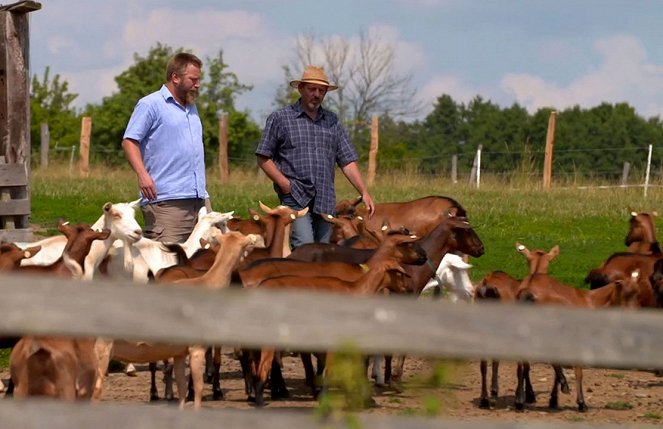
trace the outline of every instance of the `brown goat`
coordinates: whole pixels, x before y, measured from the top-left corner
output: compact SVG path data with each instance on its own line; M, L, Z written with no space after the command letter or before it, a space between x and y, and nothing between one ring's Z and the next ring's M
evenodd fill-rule
M447 217L450 210L453 215L463 218L467 218L467 212L458 202L451 198L443 196L428 196L403 202L391 202L375 204L375 210L374 215L368 218L365 207L356 207L362 201L358 199L351 201L343 200L336 205L336 215L340 216L352 213L363 217L367 228L374 230L379 230L383 221L387 220L392 225L401 225L421 236L425 236L434 228Z
M486 300L498 300L502 302L516 302L516 297L522 281L513 277L502 271L494 271L487 274L477 285L475 289L475 302L480 302ZM516 250L527 258L529 274L540 273L547 273L549 263L559 254L559 246L555 246L548 252L539 249L531 251L521 244L516 242ZM487 360L483 359L480 362L481 386L480 408L490 408L487 384ZM523 373L525 388L525 402L530 403L536 402L536 396L531 383L529 362L524 362L523 367ZM494 359L492 363L492 373L490 395L497 398L499 390L499 361ZM569 393L568 383L560 365L553 365L555 376L559 381L562 392Z
M342 280L336 277L319 276L315 277L300 277L296 275L291 275L266 279L259 284L258 288L277 289L287 289L328 291L349 294L366 295L374 293L384 288L389 288L398 283L391 280L393 272L406 275L393 253L398 243L413 242L417 237L401 236L388 237L385 241L391 250L391 254L384 249L379 253L379 257L373 257L369 262L369 268L357 279L353 281ZM272 365L275 350L271 348L263 348L259 354L252 352L249 359L256 405L264 406L263 389ZM315 384L313 388L314 398L319 393ZM381 247L386 247L384 242Z
M586 308L601 308L611 306L617 306L633 308L639 307L639 297L641 288L640 281L640 273L636 270L627 278L620 278L601 288L594 290L587 290L575 288L564 284L547 274L533 274L525 278L521 284L517 296L517 300L523 302L572 306ZM587 411L587 406L584 399L582 384L583 373L581 365L576 365L574 369L576 378L576 401L580 412ZM523 364L521 361L518 365L518 384L516 388L515 409L521 412L524 408L523 393ZM553 409L558 408L558 393L559 381L556 376L552 389L549 403L549 407Z
M53 337L22 337L14 347L10 355L10 364L11 380L14 385L13 396L20 399L37 396L42 396L71 401L79 399L90 399L94 390L96 369L96 357L94 351L94 341L90 339L77 339Z
M11 271L19 267L22 260L30 258L36 254L41 250L41 246L26 247L24 250L15 244L10 242L0 242L0 272Z
M631 216L629 222L629 230L625 239L625 244L628 248L629 252L644 254L655 254L662 253L656 235L656 228L654 219L657 215L657 211L647 212L638 212L630 208L628 209Z
M69 225L68 222L58 221L58 230L67 237L67 242L64 249L63 254L57 261L49 265L34 265L22 266L14 271L23 274L50 275L62 277L82 277L86 257L90 251L92 244L95 240L104 240L110 236L110 230L106 229L99 231L92 230L89 225L83 224Z

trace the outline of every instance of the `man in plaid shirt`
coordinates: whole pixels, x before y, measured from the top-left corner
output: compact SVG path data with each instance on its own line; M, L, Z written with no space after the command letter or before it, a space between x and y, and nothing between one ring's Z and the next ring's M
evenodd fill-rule
M282 204L298 210L309 207L309 214L294 220L291 241L293 247L312 242L329 242L331 234L331 224L322 218L321 214L335 214L336 197L334 183L336 164L340 167L344 175L360 194L371 217L374 211L374 203L364 183L357 164L358 155L337 115L321 107L326 93L339 87L329 83L323 68L308 65L305 69L301 79L290 82L291 86L298 89L301 98L294 104L273 112L267 119L265 129L256 150L258 165L274 183L274 188Z

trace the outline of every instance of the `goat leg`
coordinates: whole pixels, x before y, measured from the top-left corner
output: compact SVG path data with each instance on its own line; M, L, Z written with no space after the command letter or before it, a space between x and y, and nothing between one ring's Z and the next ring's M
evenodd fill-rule
M212 347L207 347L205 353L205 364L204 383L210 384L212 382L214 374L214 364L213 359L214 351Z
M485 409L490 409L490 402L488 398L487 379L487 367L488 365L487 360L482 359L480 362L481 384L480 408Z
M562 393L567 394L571 393L570 392L569 386L566 378L563 371L562 367L559 365L553 365L553 368L555 372L555 376L560 384L561 389Z
M224 395L222 390L220 386L220 372L221 368L222 358L221 351L222 353L221 347L213 347L213 364L212 383L213 399L218 400L223 399Z
M305 373L305 382L307 386L313 388L315 385L315 375L313 367L311 353L309 352L301 352L299 353Z
M165 388L164 399L168 401L174 401L173 382L173 370L174 366L172 357L171 358L163 362L164 366L163 371Z
M584 399L584 395L582 386L583 372L583 367L578 365L574 367L576 379L577 399L578 411L582 412L586 412L588 409Z
M560 378L557 373L557 370L554 365L555 370L555 374L553 384L551 391L549 402L549 409L558 409L559 405L559 392Z
M290 395L287 389L282 373L282 367L281 360L278 356L278 352L272 361L270 377L270 382L271 398L274 400L289 398Z
M263 348L260 353L260 359L258 365L254 367L256 371L253 375L255 395L255 402L257 407L264 407L264 389L272 364L274 358L275 350L270 348Z
M247 350L241 350L238 357L240 364L244 380L245 386L245 392L249 398L249 401L254 395L251 374L250 356L250 352Z
M150 401L155 401L159 400L158 389L156 384L156 380L157 362L150 362L148 366L150 373L151 386L150 387Z
M491 396L496 399L499 395L499 360L492 360L492 364L491 389Z
M530 363L525 361L524 366L524 370L523 375L524 373L525 387L525 399L526 403L531 404L536 402L536 396L531 383L530 374Z
M524 409L524 366L523 362L518 362L517 367L517 384L515 394L515 410L521 413Z

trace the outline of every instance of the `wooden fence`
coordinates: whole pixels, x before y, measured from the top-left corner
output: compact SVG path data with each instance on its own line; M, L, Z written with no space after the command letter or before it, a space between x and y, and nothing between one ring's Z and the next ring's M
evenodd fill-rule
M363 352L406 352L411 355L456 358L497 358L508 360L554 361L563 364L581 363L601 367L645 369L663 367L663 314L657 311L612 309L591 310L499 304L453 304L395 297L351 297L317 293L276 292L234 289L218 291L176 287L104 282L85 283L52 279L0 276L0 334L34 334L80 336L101 336L182 343L260 345L271 345L294 349L333 349L350 342ZM93 406L76 404L0 401L1 426L19 429L45 427L53 429L87 427L123 427L161 429L215 425L227 428L264 426L268 420L270 428L347 427L341 422L319 421L311 414L281 412L269 409L257 411L211 410L177 412L160 408L112 405L104 403ZM360 416L365 428L463 428L512 427L533 428L560 427L561 424L465 422L442 418ZM574 423L573 428L592 427Z

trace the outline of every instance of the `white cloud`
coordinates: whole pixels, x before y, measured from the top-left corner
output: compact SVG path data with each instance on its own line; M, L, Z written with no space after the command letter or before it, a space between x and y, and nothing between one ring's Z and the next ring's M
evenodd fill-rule
M479 91L469 85L460 78L453 75L437 75L430 79L422 88L419 92L419 98L426 107L423 113L428 114L431 110L438 97L444 94L451 96L456 103L468 103L479 94Z
M636 107L639 113L646 116L656 115L662 112L660 99L663 99L663 66L650 63L645 48L637 38L628 36L615 36L610 38L599 40L594 44L594 48L603 58L598 67L578 77L567 85L560 85L531 74L506 74L501 81L502 89L515 98L517 102L532 111L542 107L553 107L561 109L577 105L589 107L605 102L626 102Z

